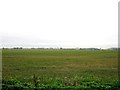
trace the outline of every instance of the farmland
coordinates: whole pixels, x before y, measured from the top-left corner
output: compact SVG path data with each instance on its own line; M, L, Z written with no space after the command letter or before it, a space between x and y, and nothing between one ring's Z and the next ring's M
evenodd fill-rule
M97 88L105 88L109 89L109 88L117 86L118 78L118 51L114 50L46 50L32 49L26 50L28 49L19 49L17 50L13 49L7 50L7 49L2 51L2 67L3 71L2 76L3 80L3 84L19 86L18 87L24 86L26 88L75 88L92 88L90 87Z

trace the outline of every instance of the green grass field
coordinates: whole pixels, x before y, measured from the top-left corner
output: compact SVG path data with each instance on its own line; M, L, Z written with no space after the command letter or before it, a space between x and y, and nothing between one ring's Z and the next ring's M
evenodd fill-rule
M33 79L37 78L36 82L38 79L39 81L36 87L60 87L58 88L65 87L71 87L75 88L76 87L80 88L81 87L85 88L93 86L96 87L97 85L101 87L100 85L110 85L106 88L110 88L111 85L118 81L118 51L112 50L33 50L23 50L25 49L20 50L16 50L10 49L12 50L3 50L2 52L3 56L2 58L3 80L5 81L12 80L16 80L22 82L29 83L31 86L35 84L35 80ZM35 74L35 78L34 76Z

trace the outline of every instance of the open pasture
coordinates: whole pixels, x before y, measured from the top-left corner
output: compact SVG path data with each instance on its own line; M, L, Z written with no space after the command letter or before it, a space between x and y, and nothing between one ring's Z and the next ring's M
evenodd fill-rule
M9 80L14 79L23 82L34 84L34 75L39 81L38 86L35 87L38 87L53 86L53 87L58 85L58 87L63 87L72 86L76 87L81 85L81 86L85 87L84 83L92 82L93 83L111 84L115 83L118 79L118 51L114 50L50 50L30 49L23 49L19 50L12 49L8 50L4 50L2 51L3 55L2 60L3 76L3 80Z

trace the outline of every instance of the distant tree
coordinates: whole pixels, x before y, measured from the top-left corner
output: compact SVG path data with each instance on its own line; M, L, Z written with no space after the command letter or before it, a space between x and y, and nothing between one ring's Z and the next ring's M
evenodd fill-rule
M23 49L21 46L19 49Z

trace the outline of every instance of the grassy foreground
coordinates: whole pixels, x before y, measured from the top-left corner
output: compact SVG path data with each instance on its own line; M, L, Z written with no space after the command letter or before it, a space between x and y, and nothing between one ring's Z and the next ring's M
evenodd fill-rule
M99 89L104 90L115 90L119 88L118 83L118 51L112 50L23 50L16 50L10 49L12 50L4 50L2 51L3 57L2 56L3 82L3 89L6 89L12 87L18 88L20 90L25 88L29 88L33 89L37 88L37 89L41 88L43 89L47 88L51 89L56 88L65 88L80 89L85 90L88 88L92 90L92 89L99 90Z

